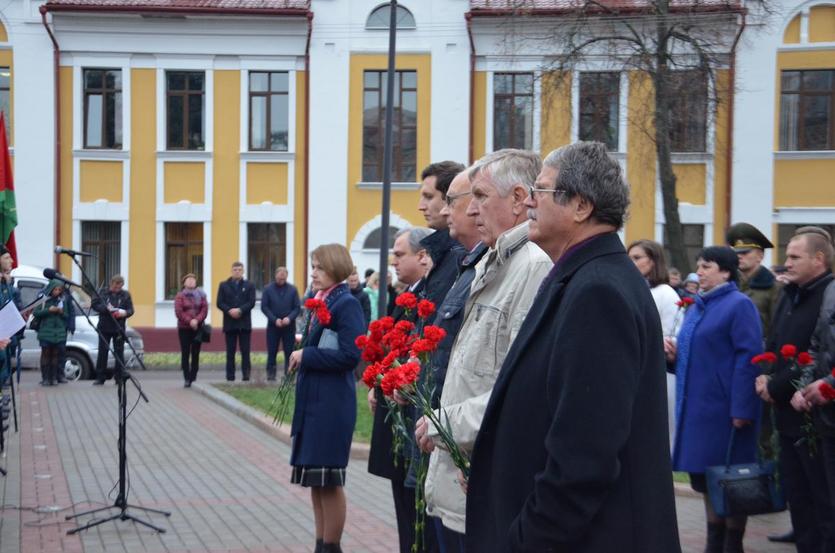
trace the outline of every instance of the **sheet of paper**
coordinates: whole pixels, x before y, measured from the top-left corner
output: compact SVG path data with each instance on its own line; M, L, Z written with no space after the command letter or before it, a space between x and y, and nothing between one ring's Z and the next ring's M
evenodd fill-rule
M25 326L25 322L14 303L10 301L5 304L0 310L0 339L6 339L12 336Z

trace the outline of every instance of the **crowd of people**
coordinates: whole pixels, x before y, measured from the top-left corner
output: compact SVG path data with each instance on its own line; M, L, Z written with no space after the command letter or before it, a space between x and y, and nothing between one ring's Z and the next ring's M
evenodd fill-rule
M619 236L630 198L620 167L598 143L577 143L551 152L542 161L530 151L504 150L489 154L468 168L451 162L431 164L422 175L420 205L427 226L403 229L395 237L391 263L402 288L439 306L432 322L447 334L422 368L435 382L433 401L471 465L468 478L459 471L431 422L413 409L414 435L407 447L396 448L390 406L379 387L369 389L368 404L374 415L368 472L390 480L399 538L396 549L447 552L561 551L584 552L623 551L680 552L671 472L688 473L691 487L704 495L706 553L741 553L747 520L745 515L718 516L709 495L705 475L708 467L734 464L774 458L787 497L793 529L774 541L794 541L799 553L835 551L832 505L835 500L835 414L820 384L835 382L830 372L835 354L835 285L831 286L832 238L820 227L802 227L787 245L785 266L771 272L763 263L765 250L774 246L755 227L741 222L728 229L726 244L704 247L689 275L667 266L663 246L649 239L624 245ZM314 402L300 383L294 423L293 481L310 488L316 522L316 552L338 552L345 510L344 481L355 411L349 391L321 405L322 390L353 390L353 373L361 351L350 341L363 312L359 302L344 301L326 326L337 335L311 334L290 369L318 380L319 395ZM816 359L817 381L797 389L792 360L783 357L767 375L752 360L764 351L779 352L786 343ZM330 280L313 288L328 307L340 276L326 268ZM326 442L318 453L305 455L324 430L313 423L326 413L331 418ZM820 445L812 453L801 423L811 411ZM420 323L413 309L386 309L393 321ZM367 273L368 292L375 317L380 275ZM332 347L329 364L306 359ZM415 474L423 456L429 460L425 480ZM322 332L314 314L312 327ZM314 267L323 264L314 252Z

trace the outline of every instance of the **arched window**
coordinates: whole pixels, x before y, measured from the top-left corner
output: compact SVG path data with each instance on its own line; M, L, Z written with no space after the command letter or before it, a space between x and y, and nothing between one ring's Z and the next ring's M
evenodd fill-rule
M382 227L378 227L369 233L363 243L363 249L372 250L378 250L380 246L381 234ZM389 228L389 251L393 248L395 236L400 229L391 225Z
M390 15L390 4L382 4L374 9L370 14L367 20L366 28L376 30L385 30L389 29ZM413 15L408 9L398 4L396 18L396 29L416 29L416 23Z

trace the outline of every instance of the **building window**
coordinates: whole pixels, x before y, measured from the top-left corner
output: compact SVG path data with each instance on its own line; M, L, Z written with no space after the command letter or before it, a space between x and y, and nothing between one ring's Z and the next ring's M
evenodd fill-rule
M0 111L2 111L4 115L6 136L9 142L11 138L10 130L11 128L11 107L10 103L11 95L11 73L9 67L0 67Z
M372 11L367 19L366 28L370 30L388 30L390 26L390 17L391 13L389 4L384 4L379 6ZM413 14L406 8L398 5L396 8L396 29L400 30L405 29L416 29L416 23Z
M170 71L166 73L167 93L167 149L203 150L205 143L204 133L205 123L205 108L204 104L205 84L205 72L192 72Z
M289 76L288 72L251 72L249 76L250 150L275 151L288 151L289 117Z
M781 78L780 148L785 151L800 150L835 150L835 70L814 70L812 71L782 71Z
M676 71L670 73L670 89L673 93L670 103L670 130L671 148L673 152L706 152L707 106L707 81L704 74L698 71Z
M378 227L369 233L365 239L362 246L364 250L379 250L381 242L382 228ZM400 229L398 227L390 226L388 236L389 250L393 249L395 238L395 236Z
M619 125L620 74L615 72L590 72L580 74L579 125L579 139L586 141L596 141L604 143L610 151L618 151Z
M203 273L203 223L165 223L165 299L173 299L181 288L181 277L188 273L194 273L199 279Z
M814 223L816 224L782 224L778 225L778 237L776 248L776 257L775 262L781 265L785 264L787 246L797 230L802 227L809 226L815 226L823 229L829 232L830 236L835 236L835 224Z
M108 221L83 221L81 225L81 249L92 254L93 256L82 258L83 267L97 287L102 287L108 284L112 276L120 273L121 259L121 223Z
M84 148L121 149L122 145L122 89L121 70L115 69L85 69L83 73L84 93Z
M533 73L495 73L494 78L493 127L493 150L507 148L533 149Z
M248 254L247 273L248 279L256 286L256 296L259 300L264 287L272 281L275 270L280 266L285 266L287 257L286 240L286 223L249 223L247 227L248 245Z
M393 117L393 149L392 182L416 182L417 119L417 71L396 71L395 75ZM381 182L383 177L383 160L387 75L385 71L364 71L363 121L363 160L362 181L367 182Z

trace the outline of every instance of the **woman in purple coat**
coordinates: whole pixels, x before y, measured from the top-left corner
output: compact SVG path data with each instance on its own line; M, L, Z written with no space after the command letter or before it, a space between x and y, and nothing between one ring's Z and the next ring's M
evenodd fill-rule
M313 298L324 301L330 316L321 321L318 313L311 313L305 330L301 348L291 353L288 370L292 373L298 371L295 407L291 432L293 441L290 463L293 467L292 482L310 488L315 523L316 553L341 553L340 542L346 515L346 503L344 488L346 470L356 418L356 381L353 373L361 355L354 340L365 333L365 321L361 306L343 281L353 272L354 265L346 248L336 243L317 247L311 254Z
M705 467L724 464L732 430L736 429L731 459L732 464L755 462L757 446L757 429L761 403L755 392L754 382L760 371L750 362L752 358L763 351L760 317L753 302L737 289L738 261L736 253L729 247L712 246L701 251L697 264L700 292L687 312L677 342L667 337L665 344L668 360L676 360L676 430L673 457L673 470L689 472L694 491L706 493ZM741 553L746 517L719 518L704 495L708 530L706 553Z

